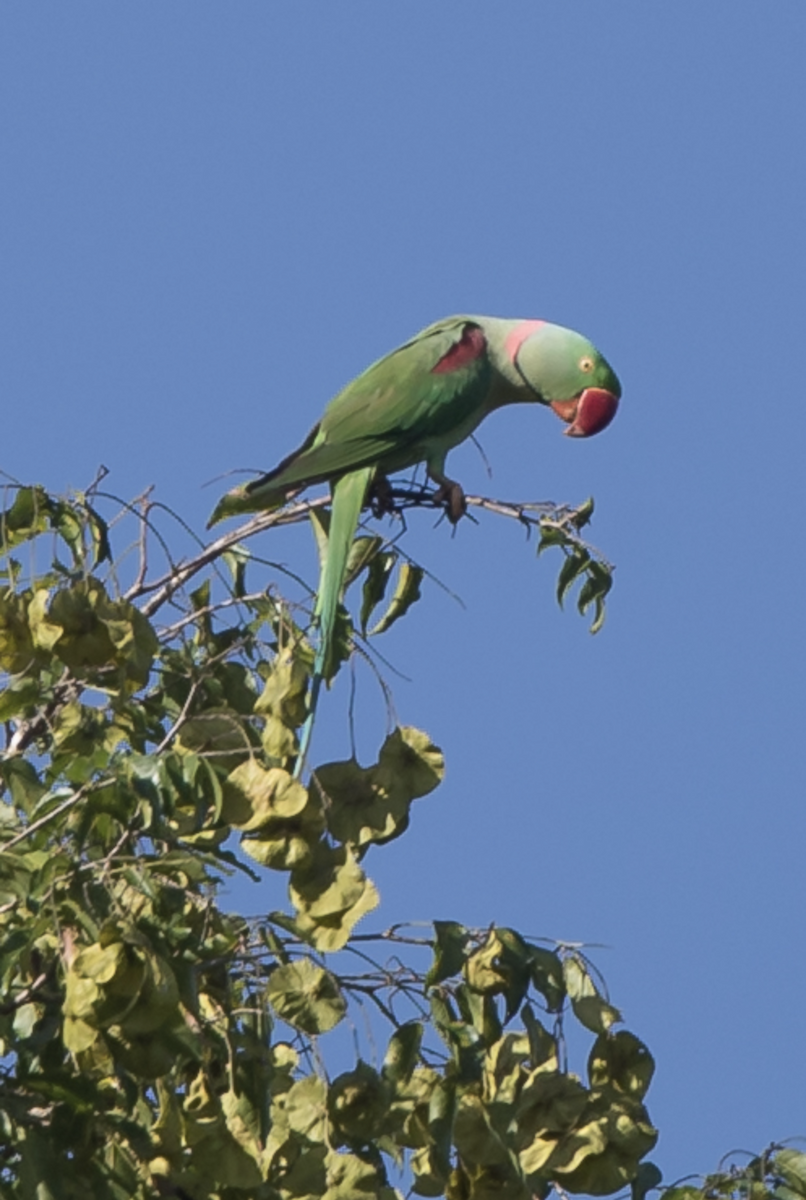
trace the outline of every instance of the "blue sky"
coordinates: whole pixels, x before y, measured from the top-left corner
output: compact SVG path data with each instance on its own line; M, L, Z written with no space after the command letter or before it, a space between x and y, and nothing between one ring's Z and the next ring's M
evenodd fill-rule
M615 425L590 443L563 439L551 413L520 407L498 413L480 430L493 481L472 446L455 451L449 466L469 489L511 499L597 500L593 538L618 565L607 625L597 638L552 599L556 563L536 558L515 525L491 518L450 531L422 513L410 521L406 547L465 601L464 610L435 586L381 647L408 680L393 683L401 719L425 728L447 753L446 784L416 807L408 835L366 860L384 898L377 923L436 917L511 924L531 934L607 944L595 955L631 1028L648 1042L659 1063L648 1106L662 1134L655 1156L667 1177L714 1167L722 1152L806 1133L803 932L804 871L803 472L803 344L806 79L802 67L806 11L801 3L674 4L456 0L402 5L178 2L153 5L8 3L0 16L0 251L2 470L57 490L86 486L105 463L111 489L129 497L148 485L200 530L223 485L201 486L231 468L269 468L301 440L330 396L367 364L434 319L455 312L544 317L580 329L599 345L623 379L624 397ZM348 751L343 691L324 697L316 745L321 759ZM261 549L314 578L316 558L308 532L275 534ZM373 757L382 726L381 698L368 672L358 675L364 758ZM237 896L253 912L283 902L275 882Z

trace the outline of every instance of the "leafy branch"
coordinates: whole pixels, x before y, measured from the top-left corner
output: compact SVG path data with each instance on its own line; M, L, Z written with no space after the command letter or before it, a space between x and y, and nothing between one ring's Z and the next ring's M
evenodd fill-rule
M613 565L593 546L580 537L580 532L590 521L594 508L592 499L576 507L548 502L512 502L468 494L465 498L469 510L479 510L516 521L524 527L528 535L535 531L541 535L538 553L554 545L576 569L572 579L566 573L564 585L557 595L561 602L570 584L582 574L587 575L585 595L580 597L580 611L584 613L592 603L597 607L593 630L597 632L603 622L604 598L612 585ZM256 514L231 531L216 538L196 554L172 567L156 579L147 581L145 577L147 519L143 513L140 566L135 582L125 595L131 601L150 595L140 609L147 616L153 616L164 603L201 571L250 539L271 529L299 523L328 508L331 500L329 495L291 502L279 510ZM395 486L388 489L388 497L393 504L392 515L400 517L407 511L422 509L444 512L444 506L429 489Z
M468 1200L545 1198L550 1191L610 1193L635 1180L657 1136L643 1104L654 1066L649 1051L622 1023L595 969L579 947L541 943L509 929L436 922L420 935L399 927L377 933L356 931L380 900L366 869L367 859L406 831L417 801L432 793L445 773L442 753L425 731L395 726L367 767L352 757L315 766L307 786L292 776L314 655L298 603L281 594L276 572L243 544L273 526L319 518L328 498L290 503L174 560L156 523L163 512L150 493L104 517L101 492L61 500L36 487L18 489L0 519L0 716L6 735L0 758L0 1039L4 1066L0 1076L0 1185L9 1196L186 1197L198 1200L394 1197L391 1175L404 1169L418 1194ZM333 669L340 670L356 646L381 635L419 600L425 573L386 538L362 532L355 542L350 584L362 590L356 618L343 607ZM469 508L514 520L562 553L562 596L575 579L612 568L579 536L592 509L506 503L470 496ZM253 920L224 911L221 880L235 871L262 884L261 904L284 888L286 907ZM356 1065L332 1078L324 1056L331 1031L352 1025ZM583 1073L569 1070L565 1030L570 1020L589 1038ZM395 512L433 506L433 498L415 489L398 489ZM114 559L111 540L134 528L127 552ZM170 604L170 616L158 632L150 620Z

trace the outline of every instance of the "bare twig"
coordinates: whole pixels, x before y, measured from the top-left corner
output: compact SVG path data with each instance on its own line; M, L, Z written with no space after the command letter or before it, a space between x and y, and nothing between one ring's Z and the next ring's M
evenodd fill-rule
M482 445L475 435L471 434L470 439L473 443L479 453L485 468L488 479L492 479L493 473L490 462Z
M109 473L109 469L104 465L100 464L93 480L85 490L85 496L89 498L94 496L103 480Z
M149 525L148 519L148 513L151 506L150 495L153 488L149 487L139 499L140 511L139 562L139 569L133 588L137 594L145 583L148 561L148 551L147 537Z
M366 995L368 999L372 1001L385 1017L398 1029L402 1023L398 1020L391 1008L377 995L376 986L372 985L364 985L353 982L347 984L343 979L339 979L345 991Z
M33 982L13 999L0 1005L0 1014L7 1015L22 1007L30 1001L47 980L47 974L42 972Z
M311 499L293 502L280 509L255 515L232 531L217 538L195 556L181 562L157 579L149 582L140 581L126 593L130 600L152 593L142 606L143 613L150 617L177 591L199 572L233 546L271 528L299 523L307 518L309 514L330 504L330 494ZM568 505L558 505L551 502L520 502L504 501L481 496L469 495L465 497L468 508L477 508L518 521L529 529L547 525L559 529L582 544L575 521L578 510ZM415 507L442 511L444 506L430 489L415 487L392 487L389 491L396 514ZM595 547L588 547L601 557Z
M200 680L193 680L189 689L188 694L180 712L175 721L162 740L153 752L157 757L165 750L187 719L189 712L202 681Z
M269 528L297 523L306 518L311 511L324 507L330 503L330 495L294 504L278 511L258 514L231 532L218 538L207 546L198 556L180 563L173 569L154 581L143 584L139 592L131 590L126 594L131 601L148 592L154 593L142 607L143 614L150 616L168 599L192 577L234 545Z
M84 785L75 793L38 820L34 822L16 836L0 846L0 852L6 852L29 837L57 817L68 811L81 801L88 792L99 785L97 780Z
M43 707L30 719L19 723L10 739L7 747L0 758L6 760L20 755L40 736L46 732L54 715L61 706L79 694L79 683L70 676L70 671L66 667L62 677L54 686L53 696L49 703Z
M376 933L364 933L352 934L351 943L358 941L389 941L400 944L415 945L433 948L434 942L433 937L414 937L402 935L397 930L410 927L416 923L405 922L394 925L383 931ZM431 922L420 922L424 926L432 928Z
M173 624L160 629L159 636L162 641L171 641L179 631L189 624L210 615L217 613L226 608L257 601L266 597L266 590L259 592L233 597L196 609L189 613Z

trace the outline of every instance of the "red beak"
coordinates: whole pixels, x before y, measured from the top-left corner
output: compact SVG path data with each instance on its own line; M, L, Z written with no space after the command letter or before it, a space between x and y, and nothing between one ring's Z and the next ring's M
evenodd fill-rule
M585 389L578 397L565 401L553 401L550 406L557 415L568 424L568 428L564 431L567 436L578 437L587 437L598 433L607 427L615 416L619 402L619 397L605 389L592 387Z

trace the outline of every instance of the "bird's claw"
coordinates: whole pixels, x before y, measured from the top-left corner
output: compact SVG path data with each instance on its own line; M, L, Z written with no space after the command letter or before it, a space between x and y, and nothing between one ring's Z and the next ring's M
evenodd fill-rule
M447 480L439 486L433 497L436 504L444 505L446 514L451 524L456 525L461 518L466 514L467 504L464 492L460 484L456 482Z
M378 473L373 480L370 491L370 500L373 516L377 518L394 513L396 508L391 484L386 475Z

